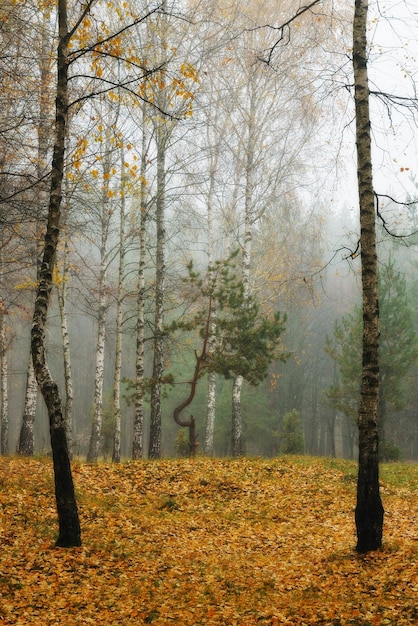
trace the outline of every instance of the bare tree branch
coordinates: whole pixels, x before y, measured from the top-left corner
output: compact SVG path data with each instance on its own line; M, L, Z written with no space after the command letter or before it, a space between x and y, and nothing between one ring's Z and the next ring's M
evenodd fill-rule
M271 30L277 31L279 35L278 38L274 44L270 49L267 58L259 57L259 60L269 65L270 65L275 50L284 39L286 32L289 38L290 25L299 17L303 14L311 10L315 5L319 4L322 0L313 0L308 5L300 7L292 17L279 26L273 26L269 24L261 25L250 29L246 29L246 32L251 32L253 31L267 28Z
M73 36L83 21L85 17L89 14L92 7L97 1L98 0L88 0L85 5L84 9L80 15L73 28L69 31L68 36L70 40L72 36Z

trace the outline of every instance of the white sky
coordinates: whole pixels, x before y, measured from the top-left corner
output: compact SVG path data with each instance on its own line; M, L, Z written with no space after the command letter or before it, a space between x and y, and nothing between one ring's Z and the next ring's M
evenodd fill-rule
M414 0L373 0L370 4L370 31L369 38L371 46L369 66L370 88L387 92L404 97L415 97L418 77L418 2ZM397 111L394 106L389 110L382 105L378 105L372 96L372 124L376 146L374 152L374 170L376 191L393 195L402 200L407 192L413 192L414 188L410 181L411 174L418 175L418 125L418 109L413 119L412 112L401 108Z

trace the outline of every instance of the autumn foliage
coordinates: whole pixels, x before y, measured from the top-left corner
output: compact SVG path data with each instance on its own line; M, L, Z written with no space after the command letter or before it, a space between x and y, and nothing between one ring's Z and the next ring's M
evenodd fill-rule
M78 624L233 625L394 625L418 624L418 571L418 466L395 464L382 466L382 494L385 504L385 540L383 549L365 556L356 555L353 510L355 502L356 466L351 462L299 457L223 460L198 458L194 460L137 461L113 465L74 463L74 473L83 530L83 547L70 550L53 549L56 520L51 459L4 458L0 458L0 624L74 625Z

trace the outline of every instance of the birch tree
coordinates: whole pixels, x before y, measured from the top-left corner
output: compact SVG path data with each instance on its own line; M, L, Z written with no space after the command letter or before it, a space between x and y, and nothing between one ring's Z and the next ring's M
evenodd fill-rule
M208 242L208 267L209 274L208 278L209 282L214 279L211 274L215 261L214 217L214 198L216 181L215 178L218 167L219 151L219 145L215 145L213 154L209 156L209 186L207 198L207 220ZM208 377L206 415L205 436L205 454L212 455L214 451L214 433L216 409L216 371L209 371ZM216 319L217 315L216 304L214 301L209 322L208 351L214 351L216 343Z
M109 287L107 278L109 259L109 233L113 209L110 202L110 198L112 193L109 183L111 175L112 165L110 149L111 144L107 143L107 148L101 161L103 165L101 198L98 219L100 227L99 238L99 264L97 282L97 334L94 391L94 410L89 447L87 458L87 462L97 462L99 453L103 415L103 398L105 355L106 329L106 315L108 307L108 301Z
M6 324L7 314L5 306L2 299L0 297L0 451L3 456L9 454L9 427L8 404L8 370L7 343ZM0 281L2 278L2 273L1 250L0 253Z
M153 350L153 358L151 402L150 434L149 439L149 458L159 458L161 454L161 388L164 369L164 315L166 256L166 232L165 217L166 195L166 172L165 168L167 144L168 137L166 127L166 120L158 119L155 125L157 150L157 186L155 206L156 232L156 258L155 291L154 335Z
M165 333L164 328L166 295L165 290L167 267L167 225L168 179L167 172L170 149L175 141L175 133L179 120L186 119L192 115L194 91L198 83L197 71L179 52L183 30L176 32L170 20L166 1L164 0L161 14L150 28L147 45L151 45L154 52L154 61L160 69L144 84L142 95L150 103L149 112L155 147L155 191L153 199L153 207L155 223L155 269L154 292L153 349L153 362L151 378L151 399L150 428L148 454L150 458L159 458L161 454L162 430L162 413L161 402L162 388L165 365ZM155 58L155 50L159 51Z
M66 0L58 0L58 18L59 28L58 37L55 132L48 214L44 248L34 308L31 338L31 348L36 378L48 410L55 479L55 489L59 526L59 533L56 545L66 547L81 545L81 532L72 476L62 409L62 402L57 384L52 377L47 363L45 345L45 330L53 280L59 234L62 186L64 167L65 139L68 102L68 44L78 24L70 30L68 25Z
M309 115L305 101L306 93L300 90L299 81L287 77L289 64L297 58L289 53L280 61L280 75L267 66L261 66L256 74L253 70L253 64L259 62L252 51L265 45L265 40L251 33L246 42L247 48L242 51L242 58L237 62L230 61L231 66L238 65L240 72L233 101L232 126L235 137L233 143L233 161L235 165L238 188L238 238L242 254L241 261L242 276L247 297L254 288L259 289L256 283L252 260L254 232L269 210L284 211L284 199L291 184L297 185L296 172L300 175L303 168L300 155L315 118ZM232 392L232 407L231 450L234 457L244 453L241 399L243 383L243 378L239 376L234 380ZM289 130L297 121L299 125L293 134L292 145L289 145ZM276 119L275 110L280 107L280 116ZM283 228L288 227L283 219Z
M43 214L46 206L47 192L46 180L49 169L49 156L52 103L51 93L53 56L51 52L51 8L44 2L19 4L6 2L2 5L0 45L1 49L0 80L2 92L0 134L1 141L0 160L1 195L5 203L2 208L10 224L14 223L14 235L15 245L9 249L9 261L13 258L17 268L20 264L16 252L21 246L19 240L24 236L24 262L21 267L25 272L25 291L32 300L35 286L43 231ZM33 453L34 427L37 387L31 356L28 360L28 369L23 420L17 451L29 454ZM29 72L26 60L30 54L34 58Z
M143 450L144 408L144 396L145 368L144 364L145 342L145 301L146 237L149 206L147 200L147 163L148 143L146 127L146 118L147 108L144 102L141 107L142 132L141 141L140 175L139 204L139 223L137 240L139 256L137 280L136 316L135 353L135 385L134 420L132 450L132 459L142 458Z
M123 315L124 283L126 243L125 226L125 216L126 208L125 204L126 188L126 181L124 161L124 152L122 147L120 151L121 163L120 202L119 243L119 257L116 302L115 348L115 359L113 389L113 412L115 422L112 461L119 463L121 459L121 392L120 388L121 382L122 354L123 326Z
M54 58L53 45L53 33L50 26L52 11L52 5L46 2L41 2L36 17L38 34L34 37L34 46L36 51L35 62L39 79L36 94L36 103L35 122L37 145L36 165L37 189L37 202L39 206L38 215L41 216L47 203L48 191L45 183L45 179L49 173L50 161L51 135L50 130L52 121L53 103L53 94L51 88L53 81L53 62ZM34 453L34 432L36 413L38 390L31 354L29 360L26 381L25 399L18 448L18 454L30 455ZM38 218L34 226L35 250L35 258L34 267L37 281L40 268L42 237L44 233L44 221Z
M71 64L82 59L96 48L100 54L100 43L87 44L81 37L82 46L79 50L73 49L69 52L70 43L76 41L75 35L80 33L83 27L92 21L86 19L91 13L96 0L90 0L79 14L74 15L71 28L68 21L66 0L58 0L57 10L58 18L57 74L56 93L55 130L48 212L42 261L34 308L31 337L31 348L36 378L48 410L55 479L55 489L59 526L57 545L67 547L81 545L81 533L72 477L61 398L57 384L51 375L46 358L45 331L55 268L61 220L62 185L63 181L66 131L66 126L69 103L69 69ZM122 31L131 26L142 21L145 17L135 18L129 16L129 20L133 19ZM117 36L110 34L106 38L106 44ZM120 48L116 49L114 56L119 59ZM83 93L82 100L87 97Z
M60 316L64 376L65 394L64 415L65 426L69 453L71 459L73 455L73 407L74 399L70 341L68 326L67 309L67 287L69 280L69 246L68 233L64 233L63 249L61 261L61 269L60 276L57 282L58 303ZM64 227L68 225L68 216L69 212L68 197L68 189L65 197L67 198L65 210Z
M375 213L375 202L372 171L369 90L367 62L367 28L368 0L356 0L353 24L353 61L355 96L357 163L358 190L360 206L362 289L363 317L362 370L359 415L359 461L355 517L357 532L357 551L363 553L381 547L383 530L383 508L380 496L377 419L379 392L379 316Z

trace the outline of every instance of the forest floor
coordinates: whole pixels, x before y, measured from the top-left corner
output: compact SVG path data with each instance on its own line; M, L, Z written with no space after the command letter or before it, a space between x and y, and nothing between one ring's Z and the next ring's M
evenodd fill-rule
M83 534L83 547L72 549L53 548L56 522L51 459L0 458L0 625L10 625L165 625L245 626L304 625L418 625L418 466L398 463L381 466L382 497L385 509L384 548L364 556L356 555L354 516L357 465L348 461L303 457L173 460L127 462L119 465L74 463L73 468Z

